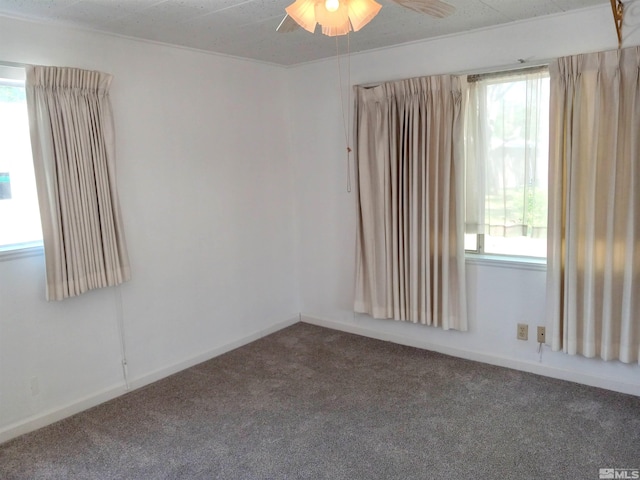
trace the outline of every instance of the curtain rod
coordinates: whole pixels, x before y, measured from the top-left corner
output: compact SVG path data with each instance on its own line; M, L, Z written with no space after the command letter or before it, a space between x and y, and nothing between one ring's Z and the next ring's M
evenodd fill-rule
M447 74L454 76L466 76L467 78L475 76L479 76L483 78L494 75L497 76L502 76L507 75L512 72L515 74L524 73L529 70L532 72L536 70L542 70L548 68L548 64L552 62L549 60L538 60L535 65L524 67L523 68L522 63L518 64L505 65L501 67L494 67L486 71L461 71ZM393 79L391 80L387 80L362 84L354 85L354 87L373 88L389 82L399 81L405 79ZM431 75L428 74L410 78L418 78ZM432 74L435 75L442 75L440 74Z
M467 75L467 81L471 83L483 80L494 78L499 78L517 75L525 74L536 73L548 70L548 65L537 65L539 66L534 66L522 68L516 68L508 70L490 72L486 73L471 74Z

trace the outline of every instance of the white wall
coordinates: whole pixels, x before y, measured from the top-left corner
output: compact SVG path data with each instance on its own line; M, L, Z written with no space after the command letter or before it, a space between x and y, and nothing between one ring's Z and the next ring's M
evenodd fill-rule
M296 280L294 218L293 169L290 162L285 83L286 69L214 55L76 30L0 18L0 61L79 67L113 73L111 96L116 123L119 191L134 278L117 289L104 289L58 303L45 303L43 255L0 261L0 441L125 391L117 323L122 314L131 384L136 387L296 320L300 307Z
M100 290L58 303L44 302L44 268L42 255L0 261L0 441L125 392L117 320L123 319L130 380L134 388L295 321L297 312L304 311L306 320L360 333L639 394L639 367L545 353L539 363L535 343L515 341L515 323L524 322L533 326L544 323L544 271L471 264L468 269L470 332L460 333L352 315L355 224L354 194L346 193L346 155L334 59L289 69L71 29L0 18L0 60L99 69L113 74L112 100L116 121L120 196L134 277L120 288ZM355 56L351 59L353 84L439 73L482 70L513 65L518 57L533 60L616 47L609 8L605 7Z
M545 324L545 269L468 263L469 332L463 333L398 322L377 320L352 313L356 219L355 212L355 195L345 192L346 167L336 64L336 58L297 67L292 70L289 80L292 93L292 132L294 157L297 161L299 266L304 319L310 322L474 359L636 394L640 396L640 366L567 356L544 349L541 361L536 351L535 326ZM351 61L351 78L353 85L433 74L498 70L517 66L519 58L534 63L560 56L616 48L617 42L610 6L603 6L573 13L544 18L352 56ZM516 341L516 323L529 323L529 342ZM625 32L639 37L633 26L626 25ZM640 43L640 39L628 37L626 46Z

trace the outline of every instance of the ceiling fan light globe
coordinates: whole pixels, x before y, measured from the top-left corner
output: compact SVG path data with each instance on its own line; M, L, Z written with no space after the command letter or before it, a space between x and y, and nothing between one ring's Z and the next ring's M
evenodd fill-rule
M345 35L351 31L358 31L373 19L381 9L381 5L374 0L297 0L285 9L287 13L296 23L309 32L314 33L317 24L321 24L322 34L329 36Z
M309 32L314 33L316 26L315 6L317 0L297 0L293 3L284 9L290 17L303 28Z
M354 31L358 31L373 19L379 12L382 7L380 4L373 0L349 0L348 7L348 15Z
M326 0L325 2L325 6L326 10L330 12L334 12L338 9L340 4L339 0Z
M326 8L326 4L322 1L318 1L315 5L315 19L323 28L323 32L326 36L325 30L329 29L333 32L342 31L346 28L348 29L343 33L336 33L336 35L346 34L350 30L348 11L348 7L344 1L339 1L338 8L334 11L330 11Z

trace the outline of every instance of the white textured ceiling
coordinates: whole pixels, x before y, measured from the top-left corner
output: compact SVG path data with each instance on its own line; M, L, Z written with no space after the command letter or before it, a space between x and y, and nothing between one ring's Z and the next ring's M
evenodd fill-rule
M77 26L123 35L189 47L283 65L293 65L336 55L336 39L319 34L312 34L301 29L288 33L276 33L276 28L284 16L284 9L292 0L0 0L0 14ZM449 34L597 5L610 4L609 0L444 0L457 8L449 18L439 19L405 9L388 0L380 0L382 11L363 29L350 35L350 52L359 52ZM612 22L612 35L616 34ZM342 40L341 49L345 48Z

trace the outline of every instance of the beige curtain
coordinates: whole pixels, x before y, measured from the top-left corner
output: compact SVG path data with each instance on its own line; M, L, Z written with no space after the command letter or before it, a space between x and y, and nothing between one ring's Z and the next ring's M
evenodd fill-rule
M355 311L369 314L376 318L402 320L460 330L467 330L463 234L462 183L462 109L463 97L460 77L438 76L390 82L372 88L356 87L355 139L358 191L358 215Z
M553 349L608 360L618 359L625 363L638 361L640 343L640 48L636 48L562 58L550 65L551 85L548 267L547 299Z
M120 284L130 278L130 270L116 191L114 127L108 92L112 76L103 73L69 68L29 66L27 72L26 89L34 163L43 230L47 280L47 300L58 300L77 295L92 289Z

